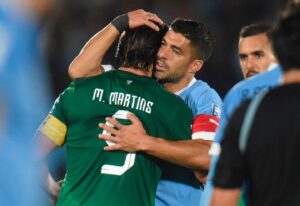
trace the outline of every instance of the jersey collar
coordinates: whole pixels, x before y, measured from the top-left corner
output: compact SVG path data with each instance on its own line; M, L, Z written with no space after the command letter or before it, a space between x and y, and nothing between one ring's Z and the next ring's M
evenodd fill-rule
M194 77L189 84L189 85L180 90L174 93L177 95L179 95L188 88L192 86L196 81L197 81Z

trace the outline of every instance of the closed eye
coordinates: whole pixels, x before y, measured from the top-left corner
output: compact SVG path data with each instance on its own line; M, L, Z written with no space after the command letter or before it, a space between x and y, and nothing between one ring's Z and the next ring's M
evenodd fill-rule
M178 47L173 45L171 47L173 52L176 54L181 55L182 54L182 50Z

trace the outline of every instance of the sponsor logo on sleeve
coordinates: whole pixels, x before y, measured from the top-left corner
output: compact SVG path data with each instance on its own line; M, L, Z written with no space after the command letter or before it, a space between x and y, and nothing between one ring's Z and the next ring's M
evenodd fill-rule
M215 117L216 116L220 118L221 116L221 109L219 105L218 107L218 105L213 103L212 106L212 113Z

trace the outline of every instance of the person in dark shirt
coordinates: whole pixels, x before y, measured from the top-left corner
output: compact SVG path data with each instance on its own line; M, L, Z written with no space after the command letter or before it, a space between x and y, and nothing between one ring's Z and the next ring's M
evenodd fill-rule
M298 158L298 149L300 146L300 127L298 126L300 118L300 111L298 108L300 104L300 60L299 56L300 50L300 3L295 3L283 12L278 21L277 26L273 34L273 46L277 57L283 68L283 72L282 86L267 92L259 94L251 103L245 102L234 114L230 120L225 132L224 139L221 144L222 152L216 170L214 181L214 190L211 205L237 205L238 200L242 185L244 181L249 181L249 201L250 205L287 205L291 206L300 204L300 196L298 195L300 191L300 166Z

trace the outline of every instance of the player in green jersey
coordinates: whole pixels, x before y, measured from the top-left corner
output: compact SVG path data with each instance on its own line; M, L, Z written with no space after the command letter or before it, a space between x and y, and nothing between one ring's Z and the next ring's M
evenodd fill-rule
M129 111L141 119L148 133L153 136L170 137L174 140L179 140L183 137L191 137L191 130L192 116L191 112L182 100L162 88L152 77L153 66L163 33L158 27L153 21L162 24L161 20L154 14L144 11L129 13L129 30L122 34L119 44L118 56L121 61L121 66L119 70L109 72L96 76L74 80L70 85L58 98L48 116L39 129L36 142L39 150L39 158L43 160L48 154L59 146L66 145L67 161L67 171L59 195L57 205L75 206L83 205L92 206L96 205L115 206L153 206L156 188L161 172L159 160L142 153L110 152L103 148L114 143L98 139L98 133L107 133L98 127L99 122L106 123L106 117L112 116L122 121L126 121ZM119 35L120 23L125 16L121 16L105 27L97 37L103 41L101 51L103 55ZM50 192L53 188L59 188L52 178ZM174 123L180 122L181 127L174 127Z

